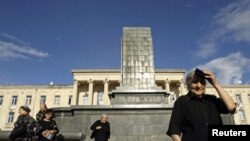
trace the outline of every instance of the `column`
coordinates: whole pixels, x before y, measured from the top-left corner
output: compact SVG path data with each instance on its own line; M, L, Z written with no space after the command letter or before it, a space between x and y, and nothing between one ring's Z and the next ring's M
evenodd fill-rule
M104 101L104 105L110 105L109 94L108 96L109 90L109 80L106 79L102 82L104 82L104 96L103 94Z
M184 83L182 78L179 82L179 87L180 95L179 96L183 95L184 93Z
M122 86L122 80L118 80L119 87L120 86Z
M88 96L89 105L93 105L93 89L94 83L92 79L91 79L87 82L89 83Z
M167 78L165 81L165 89L168 91L170 91L170 86L169 82L170 82Z
M79 81L78 80L74 80L73 90L73 94L72 105L79 105L79 98L78 89Z

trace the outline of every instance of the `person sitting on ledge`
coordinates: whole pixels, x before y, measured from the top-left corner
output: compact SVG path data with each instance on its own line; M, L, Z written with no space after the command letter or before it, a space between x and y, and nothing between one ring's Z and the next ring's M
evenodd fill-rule
M45 113L48 108L47 107L45 103L41 103L43 104L40 104L40 109L38 113L36 114L36 118L37 122L42 121L45 117Z
M104 113L101 117L101 120L97 120L91 127L90 129L93 130L92 133L91 138L95 138L95 141L110 141L110 123L108 121L108 116L105 114Z
M39 125L40 127L38 132L39 136L39 137L38 141L55 141L56 137L56 135L59 131L59 130L57 126L56 121L52 119L53 113L54 112L50 109L47 109L45 113L45 118L43 120L39 121Z
M24 105L20 107L18 112L19 114L19 115L15 123L14 122L14 127L9 136L10 141L32 141L32 137L34 136L33 132L35 127L35 119L29 115L30 111L31 111L29 107L26 105Z

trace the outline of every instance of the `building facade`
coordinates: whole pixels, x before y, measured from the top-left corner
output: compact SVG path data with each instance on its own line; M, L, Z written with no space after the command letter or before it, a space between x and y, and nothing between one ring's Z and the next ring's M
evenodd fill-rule
M0 113L1 117L0 124L0 128L3 130L10 130L13 128L13 124L16 120L18 116L18 108L23 105L28 105L31 109L30 115L35 118L36 114L39 110L41 103L46 103L49 108L60 107L69 107L72 105L110 105L109 93L114 90L121 85L122 76L120 70L116 69L102 70L91 70L80 69L76 70L72 70L73 78L73 85L52 85L54 84L39 86L23 86L19 85L7 86L0 86ZM170 93L169 97L169 104L173 105L174 101L181 95L185 95L187 92L186 85L183 83L185 70L163 69L155 69L155 84ZM228 86L223 86L228 93L232 96L234 100L237 104L237 110L235 115L234 113L234 118L235 124L250 124L250 85L226 85ZM216 90L213 88L208 86L206 90L207 93L217 95Z

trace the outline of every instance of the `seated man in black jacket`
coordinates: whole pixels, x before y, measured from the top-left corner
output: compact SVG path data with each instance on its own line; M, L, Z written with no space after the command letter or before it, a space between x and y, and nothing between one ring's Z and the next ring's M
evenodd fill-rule
M93 132L91 136L91 138L95 138L95 141L109 141L110 139L110 125L108 121L108 116L105 114L104 113L101 117L101 120L97 120L91 127L91 130L93 130Z

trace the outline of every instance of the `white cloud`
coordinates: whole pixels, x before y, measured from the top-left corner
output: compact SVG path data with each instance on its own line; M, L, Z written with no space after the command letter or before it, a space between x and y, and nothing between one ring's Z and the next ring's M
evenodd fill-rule
M250 59L244 57L241 52L235 52L237 53L232 53L224 57L214 59L207 63L203 65L197 66L204 69L212 70L211 71L216 74L218 81L222 83L223 84L239 84L243 83L242 77L244 73L245 73L250 70Z
M209 55L214 53L216 50L216 44L212 42L208 42L210 43L205 43L200 46L200 49L198 54L196 55L200 58L205 58L209 57Z
M7 33L3 33L2 36L12 41L13 42L24 45L28 45L28 43L23 41L19 39L14 36Z
M204 57L204 49L209 50L210 47L212 51L206 53L205 57L207 57L211 55L216 52L216 47L219 43L229 41L246 42L250 43L250 1L248 0L238 0L233 3L232 3L225 7L219 10L219 12L214 16L209 29L210 32L199 41L198 42L200 48L199 49L198 54L200 53L199 57ZM208 45L214 45L206 48L203 47Z
M47 57L50 55L46 52L40 51L36 49L31 47L25 42L21 40L20 40L14 36L7 34L1 34L11 40L13 41L6 41L0 40L0 60L6 60L18 58L26 59L30 59L32 57L37 57L44 58L42 57Z

